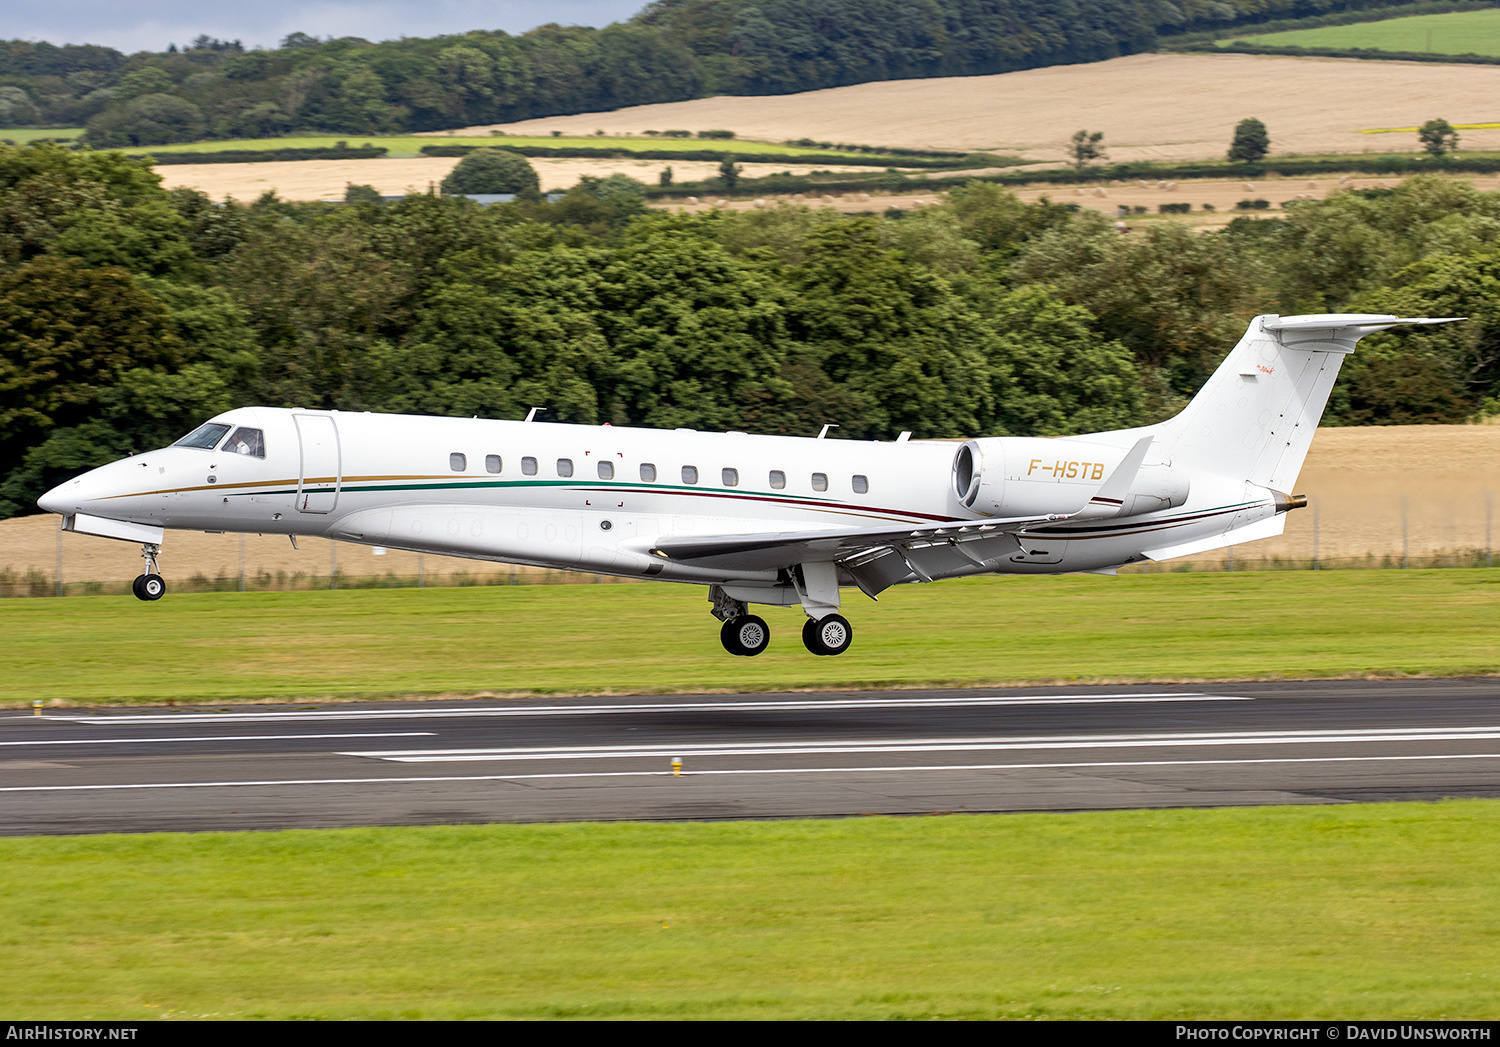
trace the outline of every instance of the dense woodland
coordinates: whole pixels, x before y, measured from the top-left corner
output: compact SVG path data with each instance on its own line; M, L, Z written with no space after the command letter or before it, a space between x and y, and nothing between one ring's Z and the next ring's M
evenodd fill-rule
M585 181L554 204L535 197L483 208L468 200L418 194L392 203L356 186L346 204L218 204L191 190L164 191L143 160L41 145L0 148L0 515L31 512L39 492L84 468L171 441L217 411L247 403L518 419L532 406L549 406L560 420L812 435L827 421L848 438L1076 433L1149 421L1173 413L1216 365L1255 313L1342 310L1471 317L1469 323L1367 339L1343 371L1329 414L1335 424L1457 422L1500 406L1500 197L1441 174L1293 206L1284 219L1237 219L1224 231L1199 235L1166 220L1123 237L1103 215L1054 204L1025 205L999 186L974 182L932 209L860 217L796 206L690 216L645 209L638 184L622 176Z
M657 0L628 21L599 29L547 25L518 36L492 31L374 43L355 37L321 40L295 32L271 50L247 50L240 44L201 37L183 49L127 55L106 47L0 41L0 127L87 125L87 139L97 147L141 146L206 138L263 137L304 130L359 135L431 130L727 94L781 94L885 79L978 74L1100 60L1153 48L1159 36L1339 12L1402 6L1402 0Z

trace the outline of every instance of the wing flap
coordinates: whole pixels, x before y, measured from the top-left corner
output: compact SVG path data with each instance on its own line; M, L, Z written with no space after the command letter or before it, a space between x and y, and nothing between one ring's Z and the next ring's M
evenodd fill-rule
M1031 524L1062 518L1049 516L874 528L841 529L751 534L674 536L659 538L650 550L653 555L698 566L745 570L772 569L810 562L839 562L884 548L896 548L910 542L946 541L964 544Z

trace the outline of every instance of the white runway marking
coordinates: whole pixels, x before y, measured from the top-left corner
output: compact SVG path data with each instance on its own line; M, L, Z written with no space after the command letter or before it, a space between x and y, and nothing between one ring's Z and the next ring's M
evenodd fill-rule
M286 712L89 715L47 715L48 720L104 725L133 724L241 723L300 721L517 716L588 715L619 713L732 710L737 711L813 711L837 709L1100 704L1254 701L1248 697L1175 692L1151 693L1030 695L1001 695L941 698L854 698L778 700L741 702L645 703L498 707Z
M578 760L723 756L762 756L920 752L1095 749L1306 744L1409 742L1500 739L1500 726L1462 728L1423 728L1238 732L978 738L855 740L669 745L359 751L338 754L404 763L557 760Z
M1299 764L1500 759L1500 752L1450 755L1411 755L1197 760L1132 761L910 766L719 769L681 772L683 778L736 775L841 774L856 773L924 773L948 771L987 771L1149 768L1189 766ZM333 779L305 779L0 787L0 793L150 790L192 788L451 783L456 782L497 782L558 779L672 778L670 770L643 771L538 773L505 775L337 778Z
M102 738L0 741L0 746L81 745L123 744L146 744L191 742L252 741L325 739L420 737L434 737L436 732L417 731L413 732L359 732L312 734L176 737L136 738Z

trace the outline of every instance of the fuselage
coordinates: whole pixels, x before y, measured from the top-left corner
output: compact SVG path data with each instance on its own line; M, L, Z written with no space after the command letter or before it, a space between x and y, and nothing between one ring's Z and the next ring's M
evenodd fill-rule
M369 545L575 570L682 581L776 584L778 571L676 563L651 553L661 536L774 533L983 522L988 514L963 504L954 482L955 441L876 442L724 433L252 407L225 412L208 423L224 428L208 446L173 445L104 466L56 488L41 500L42 508L175 529L319 536ZM942 558L931 577L987 572L1048 573L1109 568L1141 558L1141 549L1241 525L1268 503L1268 492L1199 481L1186 505L1114 524L1040 526L1009 555L984 565L959 556ZM1055 498L1057 513L1068 513L1098 485L1103 466L1068 470L1074 460L1118 459L1136 431L1101 436L1024 441L1012 481L1033 487L1032 501Z

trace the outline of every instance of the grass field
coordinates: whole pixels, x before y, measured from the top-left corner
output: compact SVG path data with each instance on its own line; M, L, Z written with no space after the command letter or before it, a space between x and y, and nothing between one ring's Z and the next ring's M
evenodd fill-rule
M6 670L0 704L21 705L36 699L81 704L519 693L659 693L719 690L1018 684L1037 681L1204 680L1393 675L1467 675L1500 672L1500 570L1436 570L991 578L888 589L877 607L850 591L845 612L855 625L854 647L838 659L809 656L797 638L803 616L798 609L759 608L775 634L771 651L750 660L723 653L702 587L652 584L545 586L173 595L148 605L124 596L0 600L0 635L6 636Z
M725 823L495 826L0 839L0 1012L29 1019L362 1018L1493 1018L1500 1014L1496 981L1500 919L1500 801L1413 804Z
M561 149L570 148L607 149L629 153L643 151L716 151L750 159L762 154L807 156L811 162L821 156L847 158L854 154L757 141L581 136L552 137L548 135L492 137L452 136L364 136L352 135L293 136L276 138L195 142L150 147L150 153L209 152L303 148L333 148L341 141L352 147L368 145L388 148L388 157L416 157L424 146L532 146ZM57 131L33 132L37 136L61 134ZM3 131L0 137L11 136L13 132ZM899 163L899 158L890 158L892 163Z
M8 140L14 143L21 145L40 139L64 138L73 139L83 134L84 127L70 128L32 129L28 128L0 128L0 140Z
M1264 45L1348 49L1359 48L1389 51L1458 54L1468 53L1500 56L1500 9L1471 11L1388 19L1379 21L1248 36L1237 35L1229 39L1250 41Z

